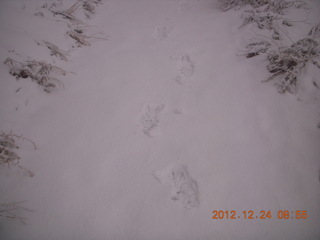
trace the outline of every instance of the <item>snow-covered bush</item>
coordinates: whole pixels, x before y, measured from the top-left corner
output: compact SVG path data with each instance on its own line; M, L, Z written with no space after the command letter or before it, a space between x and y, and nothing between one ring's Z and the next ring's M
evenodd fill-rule
M266 53L266 52L270 47L271 45L272 44L267 41L261 41L257 42L254 42L247 45L246 48L247 50L246 57L249 58L256 56L262 53Z
M42 61L34 61L36 60L21 62L17 61L10 58L7 58L3 63L10 67L9 73L17 78L17 79L22 78L30 78L43 88L43 90L49 93L58 86L63 86L62 82L53 75L66 75L67 72L62 69L58 67Z
M277 13L278 14L284 15L284 10L290 8L290 7L299 8L303 7L307 5L306 2L297 0L296 1L292 0L270 0L265 9L264 10L264 11Z
M246 0L235 1L229 0L219 0L222 4L222 10L226 11L232 8L239 8L247 5L251 7L251 9L248 9L243 12L241 17L243 20L242 24L240 28L245 26L249 24L255 24L258 28L258 29L270 31L272 33L271 37L276 40L282 40L283 38L280 34L285 32L281 27L289 27L293 26L293 22L289 20L284 18L284 10L292 7L299 8L305 5L305 2L301 1L270 0L260 0L262 1Z
M312 37L313 38L319 38L320 36L320 23L310 29L309 34L308 32L308 36Z
M280 34L281 30L280 27L289 27L293 24L289 21L284 19L279 15L274 13L266 12L261 12L254 10L246 10L242 15L243 21L242 26L241 24L240 28L252 23L256 24L257 27L262 30L263 29L270 31L272 34L272 38L276 40L281 40L282 38Z
M267 67L268 71L273 75L265 81L268 81L279 77L276 83L279 92L282 93L288 92L291 93L295 93L296 91L297 82L302 71L308 63L312 63L320 69L320 65L317 60L320 55L319 42L310 36L306 37L296 42L289 46L282 46L272 47L271 43L267 41L263 41L259 42L251 43L246 46L248 51L246 55L248 59L249 58L254 57L261 54L265 54L268 62Z
M295 42L294 42L281 27L292 27L292 22L284 18L284 10L292 7L299 8L305 5L304 1L267 0L256 1L254 0L242 0L238 1L228 0L219 0L222 4L222 9L226 11L232 8L239 8L249 4L253 9L244 11L242 15L243 21L241 27L254 23L260 30L268 30L263 33L270 33L271 37L265 36L271 40L261 40L250 43L246 45L246 57L251 58L262 54L266 54L267 64L267 69L272 75L266 81L277 78L276 85L280 93L295 93L298 80L302 71L309 62L320 68L320 64L316 61L320 54L319 45L320 24L312 28L309 32L308 36ZM290 45L286 44L290 41Z
M250 5L255 8L259 7L264 6L270 2L270 0L220 0L221 5L221 9L224 11L227 11L231 9L238 9L247 5Z
M280 76L280 80L276 84L280 93L286 93L284 92L295 93L297 82L303 68L310 62L317 66L320 70L320 65L315 59L320 56L320 52L318 46L318 42L311 38L305 38L296 42L289 47L280 47L276 50L268 51L267 56L268 63L267 68L272 75L268 80L274 79L276 77Z

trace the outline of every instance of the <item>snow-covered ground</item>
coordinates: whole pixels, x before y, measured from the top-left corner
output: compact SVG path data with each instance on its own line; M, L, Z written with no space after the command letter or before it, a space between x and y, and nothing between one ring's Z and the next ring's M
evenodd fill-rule
M0 166L0 204L20 202L21 209L15 213L24 218L26 223L0 216L0 239L60 240L75 239L149 240L230 239L250 240L255 239L320 239L320 91L312 82L320 83L320 70L311 64L306 67L299 82L296 94L278 94L273 81L261 83L270 76L263 57L249 58L241 56L249 39L257 37L260 31L252 24L240 28L243 9L222 12L216 0L106 0L96 6L95 13L88 18L78 8L77 19L82 22L72 22L58 14L54 16L48 9L54 3L56 9L66 10L77 1L39 0L2 0L0 4L0 53L2 63L8 58L21 62L36 60L46 62L65 70L68 74L56 76L62 83L49 94L28 77L17 80L9 74L9 64L0 64L0 130L27 138L16 138L17 154L21 157L19 167ZM286 13L287 18L296 21L287 33L295 42L307 34L310 28L320 22L320 1L308 0L308 9L292 9ZM73 39L65 33L72 29L82 29L90 46L78 47ZM44 41L52 43L64 51L67 61L51 55ZM217 211L236 211L236 219L212 219ZM278 219L277 212L287 210L291 213L290 219ZM307 211L308 219L296 219L296 211ZM272 218L260 219L260 211L270 211ZM253 219L245 219L242 211L254 211Z

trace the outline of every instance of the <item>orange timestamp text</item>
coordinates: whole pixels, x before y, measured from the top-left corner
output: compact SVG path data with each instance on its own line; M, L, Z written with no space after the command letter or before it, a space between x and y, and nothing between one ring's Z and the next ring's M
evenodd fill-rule
M216 220L223 219L230 219L234 220L239 219L251 219L249 220L258 219L306 219L309 217L306 210L296 210L292 211L286 210L280 210L273 212L270 210L263 210L259 211L247 210L243 211L240 213L234 210L216 210L212 211L212 219Z

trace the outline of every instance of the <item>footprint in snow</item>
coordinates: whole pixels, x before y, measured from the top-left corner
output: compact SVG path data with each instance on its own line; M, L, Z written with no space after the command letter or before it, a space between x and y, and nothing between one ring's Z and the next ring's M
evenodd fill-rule
M171 59L177 62L178 73L175 79L179 84L184 85L188 83L190 78L193 74L195 69L195 65L193 60L191 59L189 55L185 54L178 54L171 56Z
M162 170L155 172L154 175L161 183L169 183L171 186L171 198L172 200L180 202L185 209L191 209L198 206L199 202L198 197L199 195L197 182L190 176L187 167L184 165L176 165L170 164L169 166Z
M161 40L163 40L167 39L170 33L173 29L173 27L159 26L157 26L154 31L153 36L155 39L163 41Z
M177 11L178 9L178 13L182 14L188 12L190 9L190 2L188 1L183 1L179 2L179 3Z
M158 105L156 104L148 104L143 107L143 110L141 115L139 119L139 126L144 134L150 137L154 137L159 135L161 133L160 132L158 128L159 122L159 116L165 105L163 104Z

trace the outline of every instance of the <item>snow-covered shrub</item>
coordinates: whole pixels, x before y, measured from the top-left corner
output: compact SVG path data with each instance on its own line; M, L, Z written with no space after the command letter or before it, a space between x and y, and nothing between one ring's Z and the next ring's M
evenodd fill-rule
M265 5L269 3L271 1L269 0L219 0L221 4L221 8L223 11L227 11L231 9L238 9L247 5L251 5L252 7L257 8Z
M283 40L282 32L284 36L286 34L282 27L289 27L293 26L292 21L284 18L284 10L291 7L299 8L306 4L302 1L296 1L274 0L255 1L251 0L234 1L226 0L221 0L223 10L237 7L238 8L247 5L251 6L251 9L248 9L243 12L241 17L243 20L242 24L240 28L245 26L249 24L255 24L258 28L258 29L270 31L272 33L271 37L275 40ZM223 7L225 3L227 7Z
M21 78L30 78L43 88L43 90L49 93L50 92L59 85L59 86L63 86L62 82L53 75L66 75L67 72L62 69L58 67L42 61L34 61L36 60L21 62L17 61L10 58L7 58L3 63L10 67L9 73L14 76L18 79Z
M320 36L320 23L310 29L309 34L308 32L308 36L315 38L319 38Z
M268 12L262 12L254 10L247 10L242 14L243 22L240 28L252 23L255 23L259 29L263 29L268 30L272 33L272 38L275 40L281 40L282 38L280 34L281 30L280 28L281 26L285 27L289 27L293 25L292 24L289 20L285 20L280 16L276 14Z
M319 45L317 41L311 38L306 37L294 43L288 47L279 47L275 49L267 51L267 58L268 62L267 69L273 75L265 81L271 80L277 77L280 77L276 84L280 93L286 93L284 92L295 93L296 91L296 87L298 79L303 69L308 63L312 63L320 69L320 65L316 60L320 55Z
M246 47L247 50L246 57L249 58L256 56L262 53L266 53L266 51L270 48L271 44L269 42L265 41L259 41L261 42L256 42L248 44Z
M299 8L306 6L306 2L297 0L296 1L292 0L284 1L286 0L273 0L268 3L266 9L265 7L264 11L273 12L279 14L284 15L284 10L290 8L290 7Z
M0 217L4 218L15 219L13 220L18 220L25 224L25 222L27 218L22 216L21 217L22 212L29 211L27 212L31 212L31 210L27 208L22 206L23 205L21 204L25 202L14 202L12 203L0 203Z

